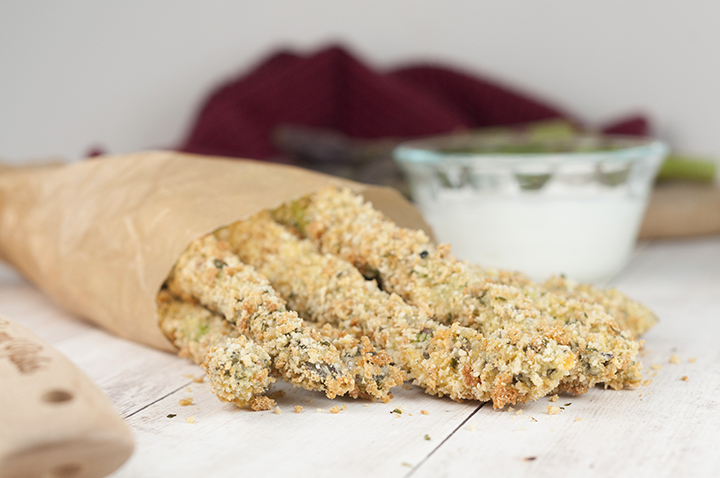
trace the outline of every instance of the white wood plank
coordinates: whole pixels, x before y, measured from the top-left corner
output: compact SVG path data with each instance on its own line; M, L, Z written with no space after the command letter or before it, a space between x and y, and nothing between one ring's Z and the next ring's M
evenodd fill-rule
M415 386L408 390L398 388L395 398L388 404L372 403L341 398L330 401L320 394L293 388L283 382L276 388L286 391L286 396L276 399L283 414L277 415L270 411L254 412L219 402L209 391L209 384L192 384L192 392L178 391L128 419L137 441L137 450L126 466L111 476L118 478L149 476L193 477L202 476L222 477L249 476L348 476L399 477L405 475L462 423L467 416L478 408L476 404L462 404L426 395ZM196 406L180 407L178 401L185 397L193 397ZM329 413L329 407L346 405L347 410L334 414ZM399 417L391 411L401 406L405 412ZM292 408L297 405L304 406L303 412L297 415ZM189 425L185 419L192 415L197 421ZM429 410L429 415L422 415L421 409ZM178 414L173 418L166 418L169 413ZM323 409L323 413L316 413L317 408Z

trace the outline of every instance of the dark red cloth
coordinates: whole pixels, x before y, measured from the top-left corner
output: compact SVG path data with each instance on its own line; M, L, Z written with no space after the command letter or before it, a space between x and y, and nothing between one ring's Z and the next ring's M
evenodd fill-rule
M185 152L262 159L270 158L279 154L272 142L272 134L278 126L288 124L334 130L354 138L371 139L388 137L409 138L438 134L472 128L517 124L553 118L565 118L578 123L559 109L491 81L443 67L427 65L412 66L388 72L380 72L371 68L340 47L331 47L307 56L285 51L273 55L244 76L226 84L212 93L201 109L193 127L180 149ZM621 121L614 129L625 134L646 134L646 124Z

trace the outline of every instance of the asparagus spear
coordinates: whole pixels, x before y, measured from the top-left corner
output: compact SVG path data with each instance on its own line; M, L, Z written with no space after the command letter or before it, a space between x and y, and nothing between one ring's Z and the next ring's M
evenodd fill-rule
M377 277L384 290L395 293L443 323L457 323L490 334L512 324L524 332L550 338L571 348L577 359L575 366L560 384L560 390L581 393L598 383L615 388L637 385L641 365L635 361L639 346L629 331L621 330L612 318L596 307L578 303L549 292L534 300L515 286L490 282L467 264L454 258L450 253L450 246L442 244L435 247L423 232L401 228L350 192L327 188L299 201L284 206L273 212L276 220L293 227L311 240L324 252L335 254L351 262L368 277Z
M263 346L272 359L277 371L289 382L309 390L321 390L330 398L350 392L355 386L353 377L341 359L336 348L329 343L321 342L319 335L308 328L295 312L287 310L284 302L275 292L267 281L251 267L244 264L210 235L195 241L188 247L176 264L167 282L169 290L177 296L187 301L197 301L206 307L223 315L225 319L236 326L240 332Z
M310 242L298 240L291 232L273 221L268 215L262 214L217 232L218 237L227 240L243 261L257 267L286 299L291 307L315 321L337 324L346 329L367 334L380 347L386 349L415 382L431 394L447 395L454 399L492 400L495 407L536 399L553 390L574 363L574 358L567 347L557 345L553 339L525 333L513 323L485 336L474 330L455 324L450 327L439 324L417 309L405 303L399 296L381 291L373 281L368 281L348 262L329 254L320 254Z
M541 284L536 284L522 273L495 269L484 269L478 268L477 272L485 278L497 283L511 285L519 288L528 295L540 295L547 291L551 292L568 300L573 299L602 306L607 314L613 317L617 323L619 329L627 329L637 338L658 323L657 315L642 304L631 299L616 289L604 289L588 284L579 283L573 280L560 276L553 276Z

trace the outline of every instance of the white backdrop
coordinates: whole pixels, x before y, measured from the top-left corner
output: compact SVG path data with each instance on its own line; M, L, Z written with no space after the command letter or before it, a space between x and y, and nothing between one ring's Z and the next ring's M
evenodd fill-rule
M202 1L182 0L66 1L0 0L0 157L18 162L49 155L78 159L96 144L116 153L178 144L209 88L246 70L277 46L292 46L307 52L331 42L342 42L371 63L381 67L414 60L437 60L500 79L549 100L594 125L631 112L644 112L652 118L657 135L681 150L720 157L720 32L720 3L715 0L605 0L601 2L580 0L365 0L356 2L324 0Z

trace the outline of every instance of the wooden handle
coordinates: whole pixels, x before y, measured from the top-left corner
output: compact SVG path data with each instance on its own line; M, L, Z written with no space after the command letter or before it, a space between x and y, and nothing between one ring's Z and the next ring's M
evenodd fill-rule
M133 449L132 434L105 395L92 383L90 379L50 345L8 318L0 315L0 478L89 478L106 476L127 460Z

